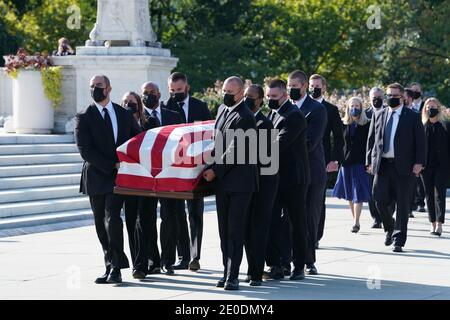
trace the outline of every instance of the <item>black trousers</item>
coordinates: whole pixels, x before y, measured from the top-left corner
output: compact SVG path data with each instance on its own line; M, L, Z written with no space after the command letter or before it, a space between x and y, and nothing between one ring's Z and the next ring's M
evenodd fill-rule
M248 268L247 275L251 276L251 280L262 280L266 254L266 249L272 216L272 212L278 187L278 176L267 178L269 177L260 176L259 185L259 191L254 194L252 201L248 219L245 240L245 246L248 264Z
M292 252L291 255L295 268L303 270L305 264L307 247L307 225L306 200L307 186L303 185L298 185L287 189L278 189L273 208L269 236L269 240L267 245L266 260L268 266L281 266L286 263L286 252ZM285 232L286 220L288 221L289 228L289 232ZM290 234L290 238L286 234Z
M425 188L428 211L429 221L432 222L436 222L445 223L446 199L446 194L447 184L449 173L439 168L429 168L423 172L422 176Z
M200 260L201 249L203 230L203 223L204 201L203 197L198 199L186 200L189 220L189 232L188 229L185 207L184 206L184 202L177 215L177 250L179 258L186 261L194 260Z
M147 272L150 262L154 266L158 266L161 264L161 260L158 245L157 220L157 208L158 198L148 197L138 197L137 213L136 228L134 238L136 256L134 262L134 269Z
M423 207L425 206L425 190L424 183L421 177L417 177L416 180L416 187L413 193L414 193L414 199L413 197L414 205L414 206Z
M218 218L219 232L224 270L224 276L226 279L233 280L237 279L239 275L239 270L242 259L247 217L249 213L253 193L234 193L218 189L216 195L216 201Z
M373 194L372 197L368 204L369 206L370 215L375 223L380 223L382 222L382 218L380 212L379 212L374 199ZM374 178L374 176L370 174L369 176L370 182L370 186L371 190L373 190Z
M399 175L394 162L383 159L380 168L379 172L375 177L373 189L373 193L377 207L382 217L385 232L393 232L393 239L396 246L404 246L407 239L407 227L411 205L411 195L415 186L415 178L413 174L409 175ZM392 202L394 201L396 205L396 219L392 219Z
M111 193L110 194L100 195L90 195L89 197L91 206L94 216L95 226L97 235L103 249L105 266L108 268L124 269L129 267L129 262L124 252L123 237L123 222L120 215L124 200L123 196Z
M305 259L306 264L312 264L316 262L316 247L319 224L321 217L323 206L323 194L326 187L326 182L319 184L312 184L308 186L306 198L307 221L308 235L307 248L306 261Z

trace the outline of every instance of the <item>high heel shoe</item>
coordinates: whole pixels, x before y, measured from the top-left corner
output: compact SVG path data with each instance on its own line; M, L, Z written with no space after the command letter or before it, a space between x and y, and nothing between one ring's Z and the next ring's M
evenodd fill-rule
M358 233L360 229L360 226L358 225L354 225L352 228L351 232L354 233Z
M442 234L442 226L439 226L436 228L435 235L440 237Z

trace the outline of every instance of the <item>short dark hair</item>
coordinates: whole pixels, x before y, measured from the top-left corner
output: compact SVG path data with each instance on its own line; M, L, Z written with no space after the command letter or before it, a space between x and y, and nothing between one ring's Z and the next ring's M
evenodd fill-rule
M287 90L287 86L285 81L281 79L274 79L269 83L268 87L272 89L274 88L278 88L283 91L285 91Z
M173 72L169 77L169 82L176 82L180 80L182 80L184 82L188 82L187 76L183 73L179 72Z
M410 88L406 88L405 91L406 95L410 98L413 98L414 100L414 91Z
M304 71L298 70L294 70L296 71L291 72L288 77L290 79L296 79L300 80L301 83L308 82L308 78L306 73Z
M412 82L410 85L410 87L417 86L419 87L422 92L422 85L420 83L416 82Z
M264 98L264 89L261 85L257 84L252 84L248 87L254 89L255 89L258 95L258 98Z
M405 90L403 86L401 84L397 83L392 83L387 86L387 89L399 89L400 93L403 94Z

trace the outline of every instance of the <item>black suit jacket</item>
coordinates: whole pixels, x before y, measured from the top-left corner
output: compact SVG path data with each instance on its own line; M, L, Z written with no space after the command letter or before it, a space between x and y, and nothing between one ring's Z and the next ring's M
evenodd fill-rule
M327 181L327 177L323 144L323 139L328 120L327 117L327 112L325 108L322 104L307 96L300 110L305 116L308 125L307 130L307 144L308 148L311 177L315 177L311 181L312 184L322 184Z
M343 135L343 126L342 122L337 106L334 105L324 100L323 99L322 104L326 108L328 120L323 139L323 144L325 156L325 166L331 161L337 161L342 164L344 158L343 153L344 140ZM333 137L333 145L331 142L331 134Z
M116 148L141 132L140 128L130 111L129 111L118 105L113 103L114 110L117 118L118 134L116 143L108 137L107 129L103 118L95 104L90 105L85 111L79 113L76 117L75 138L80 154L84 161L80 185L80 192L90 195L96 195L107 194L113 192L117 170L115 166L119 161L116 151Z
M272 122L260 111L255 115L256 124L258 133L258 164L260 179L272 179L278 177L278 172L273 175L261 175L261 168L270 167L270 164L262 164L260 157L260 145L262 136L259 135L262 130L266 130L267 139L266 142L266 146L267 156L272 155L272 150L271 131L274 127Z
M250 143L245 143L245 156L247 160L245 164L237 164L236 157L236 147L238 142L236 135L229 136L232 132L226 130L236 130L241 129L245 131L253 129L256 134L256 123L254 115L243 101L233 110L229 113L222 128L217 127L224 121L225 112L227 107L222 104L219 108L216 122L215 129L220 131L223 137L223 144L218 143L218 139L216 139L214 154L218 156L217 152L221 152L222 163L216 162L209 167L215 172L217 183L217 187L224 191L231 192L254 192L258 191L258 169L256 163L250 164L249 157L250 152L257 153L255 145L250 146ZM235 160L231 164L230 158ZM227 141L232 142L227 145ZM255 149L250 150L251 146Z
M436 131L437 137L435 143L436 150L439 161L439 166L443 171L447 172L447 175L450 176L450 122L445 122L443 123L437 123L435 124L437 132ZM425 126L425 132L428 142L428 136L430 135L431 125L428 121ZM427 165L430 165L428 162Z
M343 164L344 166L358 164L365 165L365 158L367 142L370 125L370 121L366 124L361 126L357 125L355 134L352 138L350 131L350 125L344 125L344 159Z
M183 123L181 116L176 112L165 108L162 106L164 106L161 102L160 106L161 116L161 126L163 126L179 124ZM144 125L144 130L149 130L154 128L159 127L159 121L157 121L145 108L144 112L147 122L145 126Z
M405 107L403 107L394 139L395 160L396 168L399 174L404 175L413 175L412 171L414 164L420 164L425 165L426 161L426 142L424 128L419 114ZM383 153L383 140L387 117L390 108L386 108L374 113L369 130L369 135L367 144L366 161L366 166L372 165L372 172L376 175L379 171Z
M289 101L287 101L278 112L274 111L268 116L272 121L275 129L280 130L276 140L279 144L279 157L280 169L279 167L280 180L279 185L281 189L288 189L291 187L299 185L308 185L311 181L307 144L307 123L305 118L298 108Z
M213 119L210 111L206 103L200 100L193 97L189 96L189 103L188 116L187 123L191 123L197 121L207 121ZM163 107L170 110L174 111L180 114L180 115L183 120L183 112L176 101L173 98L170 98L164 103Z

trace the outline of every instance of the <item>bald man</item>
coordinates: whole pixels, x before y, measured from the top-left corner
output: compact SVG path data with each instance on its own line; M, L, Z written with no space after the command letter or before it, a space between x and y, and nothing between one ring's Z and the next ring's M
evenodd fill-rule
M75 137L80 154L84 161L80 186L80 192L89 195L91 206L94 216L96 231L103 249L106 273L95 280L96 284L115 283L122 282L120 269L129 268L129 263L123 248L123 224L120 214L124 201L124 197L113 193L119 162L116 151L117 147L121 145L136 135L141 131L131 112L110 101L111 85L109 79L103 75L97 75L90 80L90 89L93 102L87 109L76 116Z
M224 277L217 283L217 287L223 287L227 290L239 290L238 278L240 265L242 260L245 231L245 223L247 219L253 194L258 190L258 170L256 162L249 161L249 153L256 155L257 150L250 150L251 146L256 148L256 143L252 144L247 141L244 145L245 159L242 164L234 160L242 158L243 154L239 154L242 150L240 141L245 140L235 131L240 129L242 132L256 135L256 122L253 114L244 102L244 85L241 79L237 77L230 77L223 83L223 103L219 108L215 127L216 131L215 161L204 173L204 178L208 181L216 180L216 200L220 238L224 269ZM220 145L219 140L225 142ZM223 138L218 140L220 134Z

